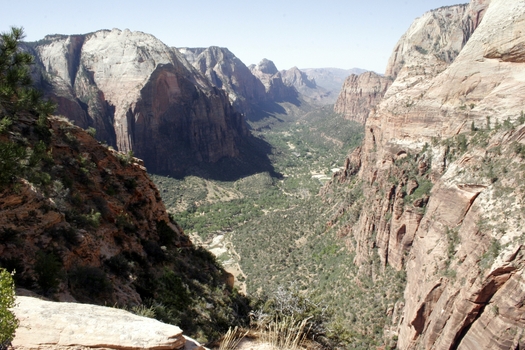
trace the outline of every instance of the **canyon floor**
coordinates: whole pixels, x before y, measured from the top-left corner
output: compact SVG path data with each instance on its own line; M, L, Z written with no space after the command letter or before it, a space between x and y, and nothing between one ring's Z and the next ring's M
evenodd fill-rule
M209 249L235 278L237 289L255 296L271 295L280 287L297 290L322 307L328 318L331 335L357 348L383 344L383 328L396 317L393 313L404 286L404 275L390 269L381 267L378 255L371 266L354 266L352 249L337 237L340 228L333 218L339 215L341 203L351 200L358 203L364 200L358 190L346 185L339 188L335 197L320 196L321 187L343 166L345 156L362 141L363 127L334 114L332 105L309 111L289 110L288 114L252 123L255 135L273 146L270 158L278 176L271 177L269 173L260 173L231 182L221 182L192 176L180 179L151 175L159 189L168 210L195 241Z

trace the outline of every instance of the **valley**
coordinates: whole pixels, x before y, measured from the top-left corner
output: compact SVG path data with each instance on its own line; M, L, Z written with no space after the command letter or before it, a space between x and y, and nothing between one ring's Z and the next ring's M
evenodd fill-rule
M358 205L364 201L358 186L338 186L336 193L321 195L323 185L331 180L333 173L341 170L346 154L360 144L363 136L363 126L358 123L346 120L333 112L333 105L295 114L279 115L278 120L270 118L253 125L257 130L254 134L268 142L272 148L270 159L279 176L273 177L266 173L261 173L230 182L220 182L193 177L180 180L154 175L150 175L159 189L168 210L194 239L212 251L229 272L234 274L237 288L256 298L263 298L274 293L280 288L296 290L323 308L327 323L327 336L336 343L340 342L356 349L366 349L372 344L379 345L385 343L384 328L391 325L393 314L402 298L405 274L380 265L378 253L368 266L357 267L353 262L354 256L341 238L336 236L342 225L331 222L343 204L350 200Z
M210 348L232 349L232 336L271 342L279 349L517 350L525 347L525 113L525 37L525 3L511 0L473 0L468 4L439 7L418 17L396 44L383 75L355 70L343 83L339 74L350 71L333 69L280 70L268 58L247 66L225 47L173 48L149 34L117 29L74 35L50 35L36 42L22 43L23 29L15 28L0 37L0 282L5 294L0 300L0 310L12 323L0 340L0 350L7 348L18 325L12 311L14 292L64 302L110 305L173 325L165 328L177 336L154 340L174 349L192 345L182 337L182 330ZM72 346L55 337L53 346L71 350ZM340 95L335 99L333 87L342 84ZM330 79L332 88L319 86Z

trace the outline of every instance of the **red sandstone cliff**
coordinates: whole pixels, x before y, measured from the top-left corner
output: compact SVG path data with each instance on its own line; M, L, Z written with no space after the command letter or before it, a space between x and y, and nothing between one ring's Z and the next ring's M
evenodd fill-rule
M350 75L345 81L341 91L334 107L334 111L341 114L347 119L352 120L364 124L369 114L381 100L392 82L391 78L382 76L373 72L367 72L360 75Z
M504 0L474 1L467 6L447 7L426 14L414 23L395 50L386 72L397 78L366 122L364 145L349 158L339 181L357 176L362 181L366 202L357 223L346 228L355 241L356 263L363 264L374 254L378 254L384 263L407 272L404 307L398 327L398 348L403 349L515 349L525 347L524 328L525 278L523 199L522 183L524 163L522 154L525 117L522 113L524 103L525 45L522 33L525 29L525 5L519 2ZM450 55L431 55L436 44L445 49ZM437 37L432 33L439 33L440 41L425 39Z

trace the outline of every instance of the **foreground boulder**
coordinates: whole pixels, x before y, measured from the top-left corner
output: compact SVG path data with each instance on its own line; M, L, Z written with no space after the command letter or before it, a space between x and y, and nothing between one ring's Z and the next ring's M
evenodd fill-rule
M53 348L68 349L81 349L85 348L98 349L188 349L205 349L190 339L187 341L179 327L166 324L150 318L142 317L120 309L86 304L50 302L30 297L18 296L17 305L13 310L20 322L12 345L17 349L49 349Z

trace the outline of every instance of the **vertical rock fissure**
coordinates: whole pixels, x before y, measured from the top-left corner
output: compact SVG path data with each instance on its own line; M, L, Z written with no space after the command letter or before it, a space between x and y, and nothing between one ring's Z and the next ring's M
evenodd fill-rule
M463 339L467 334L472 326L475 322L483 313L485 308L489 304L487 303L480 304L480 306L472 311L465 319L465 323L461 329L457 332L456 336L452 342L449 349L452 350L457 350Z
M81 50L85 41L85 36L81 35L76 35L74 36L70 36L70 43L68 49L68 66L69 74L71 81L71 86L74 87L76 80L76 76L79 69L81 57Z

